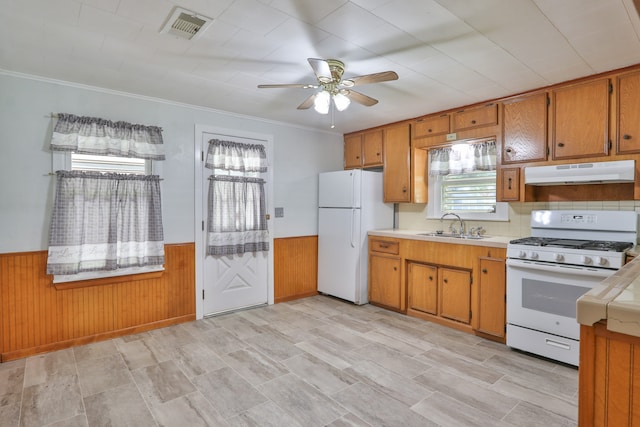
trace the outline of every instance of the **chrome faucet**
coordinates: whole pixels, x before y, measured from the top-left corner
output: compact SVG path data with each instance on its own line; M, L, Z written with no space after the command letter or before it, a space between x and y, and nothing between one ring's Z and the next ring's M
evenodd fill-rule
M460 224L459 234L462 236L465 232L465 226L464 222L461 217L457 214L450 212L446 212L448 213L445 213L441 216L440 221L442 222L444 218L448 216L452 216L456 217ZM454 235L456 233L455 229L450 226L450 229Z

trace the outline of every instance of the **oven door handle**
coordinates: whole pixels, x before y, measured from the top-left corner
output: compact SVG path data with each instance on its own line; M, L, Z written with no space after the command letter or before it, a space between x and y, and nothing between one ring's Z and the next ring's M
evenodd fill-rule
M605 269L601 269L559 264L550 264L532 261L525 261L514 259L507 259L506 263L507 267L540 271L561 273L606 278L615 273L615 270Z

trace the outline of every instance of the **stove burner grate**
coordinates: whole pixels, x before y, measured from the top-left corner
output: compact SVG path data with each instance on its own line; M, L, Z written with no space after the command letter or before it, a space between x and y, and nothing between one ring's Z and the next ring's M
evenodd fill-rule
M627 242L606 241L588 240L562 239L541 237L527 237L510 241L510 244L517 244L529 246L535 246L554 247L572 249L595 250L615 252L622 252L629 248L633 247L633 243Z

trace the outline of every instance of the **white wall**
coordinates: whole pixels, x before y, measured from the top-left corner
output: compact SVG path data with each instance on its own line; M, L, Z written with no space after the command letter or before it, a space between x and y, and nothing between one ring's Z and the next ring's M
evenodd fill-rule
M162 190L165 239L167 243L194 242L194 129L196 124L207 125L271 135L274 141L274 194L275 206L284 208L286 216L274 220L274 238L317 234L317 173L342 169L342 134L312 130L263 120L93 88L0 72L0 253L42 250L48 247L48 232L54 189L55 177L47 175L52 171L52 155L48 148L53 124L51 113L69 113L162 127L167 159L162 166Z

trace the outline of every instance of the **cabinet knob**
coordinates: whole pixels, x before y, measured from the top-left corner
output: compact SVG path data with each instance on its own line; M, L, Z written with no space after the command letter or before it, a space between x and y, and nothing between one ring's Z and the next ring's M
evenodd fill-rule
M428 279L429 281L433 281L433 276L429 276Z
M428 129L428 132L431 133L432 131L432 129Z
M443 279L444 284L445 283L448 283L448 279L444 278L446 279Z
M482 273L486 273L485 274L487 273L487 269L482 269Z
M378 156L379 158L380 154L379 151L378 153L377 151L376 156Z
M564 147L565 145L564 143L560 142L556 145L559 147Z
M631 135L625 134L624 136L623 134L623 139L628 140L632 138Z
M393 268L394 271L397 271L397 267L395 265Z
M508 179L508 189L511 190L512 188L512 179L510 176Z
M513 151L511 148L507 148L506 147L505 152L510 153Z
M407 192L407 190L406 186L403 186L402 188L402 192L405 193Z
M472 124L476 124L476 120L472 120L471 123Z

